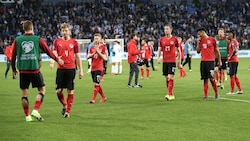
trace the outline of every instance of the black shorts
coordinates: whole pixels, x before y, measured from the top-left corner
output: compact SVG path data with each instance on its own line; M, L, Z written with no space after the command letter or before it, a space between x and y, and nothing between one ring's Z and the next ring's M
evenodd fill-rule
M20 73L20 88L23 89L28 89L30 84L31 82L32 84L32 88L36 88L34 87L40 88L44 86L45 86L44 80L42 75L40 71L39 73L35 74L24 74Z
M70 90L74 90L74 83L76 72L76 70L74 69L57 69L56 78L56 89L63 88L68 88Z
M215 62L213 61L201 61L200 66L200 68L201 80L206 79L213 78L214 74L214 72Z
M232 76L237 74L238 64L238 62L228 62L228 69L227 70L229 75Z
M102 72L103 71L97 70L95 71L91 71L92 79L93 82L97 84L100 84L100 80Z
M220 69L225 70L226 70L227 66L226 65L227 59L225 58L223 58L221 59L222 63L222 67L221 65Z
M163 69L162 67L163 75L173 74L172 75L176 74L175 73L176 67L176 63L173 63L163 62Z
M148 59L145 59L141 62L137 64L140 66L146 65L147 68L150 67L150 63L149 63Z

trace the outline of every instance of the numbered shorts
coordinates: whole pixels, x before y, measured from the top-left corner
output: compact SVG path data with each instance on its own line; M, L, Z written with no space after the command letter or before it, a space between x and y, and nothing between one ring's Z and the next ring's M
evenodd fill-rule
M94 83L99 84L100 84L100 82L102 71L98 70L94 71L91 71L92 79Z
M201 80L206 79L213 78L214 74L214 72L215 62L213 61L201 61L200 66L200 68Z
M75 69L58 69L56 75L56 89L63 88L67 88L71 90L74 90L74 83L76 71Z
M40 72L36 74L26 74L20 73L20 89L28 89L30 84L31 82L32 84L32 88L36 88L34 87L40 88L44 86L45 86L44 80L42 75Z
M229 75L232 76L237 74L238 64L238 62L228 62L228 69L227 70Z
M172 75L176 74L175 73L176 67L176 63L163 62L163 69L162 67L163 75L173 74Z

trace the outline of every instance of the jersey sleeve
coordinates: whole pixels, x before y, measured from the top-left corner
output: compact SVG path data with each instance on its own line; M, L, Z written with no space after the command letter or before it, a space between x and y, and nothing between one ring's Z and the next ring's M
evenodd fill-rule
M58 46L57 45L58 40L56 40L58 39L54 40L53 45L53 51L57 51Z
M177 38L175 36L175 46L176 48L180 48L180 45Z
M215 49L219 48L218 47L218 46L217 42L215 38L213 38L213 44Z
M75 39L74 42L74 51L75 53L79 53L79 49L80 51L78 43Z

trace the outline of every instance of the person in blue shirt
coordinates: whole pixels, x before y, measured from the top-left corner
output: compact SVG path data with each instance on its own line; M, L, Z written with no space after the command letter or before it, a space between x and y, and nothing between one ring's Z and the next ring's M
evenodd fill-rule
M189 70L190 71L192 71L191 66L191 61L192 55L191 54L191 50L192 44L191 46L192 39L190 38L188 38L185 44L184 49L184 54L185 62L183 64L183 68L188 62Z

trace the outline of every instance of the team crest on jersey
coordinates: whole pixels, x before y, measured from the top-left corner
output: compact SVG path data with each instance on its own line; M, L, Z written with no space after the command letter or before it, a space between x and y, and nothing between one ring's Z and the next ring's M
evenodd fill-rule
M207 40L207 44L210 44L212 42L209 40Z
M202 46L205 50L207 48L207 44L202 44Z
M173 45L174 45L174 41L170 41L170 44Z
M74 45L72 44L69 45L70 48L74 48Z
M29 53L34 47L34 43L35 42L31 41L26 42L28 41L24 41L21 43L22 49L26 52L24 53Z

